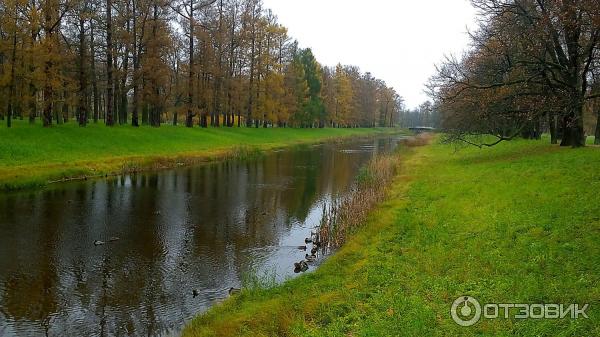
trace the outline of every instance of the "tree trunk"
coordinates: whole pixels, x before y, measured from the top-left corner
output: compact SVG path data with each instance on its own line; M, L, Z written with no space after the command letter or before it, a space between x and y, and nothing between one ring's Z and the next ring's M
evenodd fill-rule
M600 110L598 111L597 112L597 122L595 132L595 140L594 144L596 145L600 145Z
M144 100L142 106L142 124L144 125L148 125L149 123L149 108L146 100Z
M52 104L53 96L53 92L51 83L49 78L50 76L50 69L52 66L52 61L46 61L44 71L46 77L44 90L43 97L44 104L43 113L43 123L44 127L48 127L52 125L52 121L53 115L52 117L53 103Z
M120 90L120 95L119 116L119 124L123 125L127 124L128 120L128 102L127 85L128 63L128 51L126 48L126 54L125 58L123 62L123 75L121 79Z
M30 124L34 124L37 116L37 103L36 105L37 97L37 90L33 81L30 81L29 88L30 101L29 108L29 122Z
M542 122L541 118L537 118L535 124L535 139L537 140L541 140L542 136Z
M549 126L551 138L551 144L558 144L557 126L557 122L556 115L553 113L549 113Z
M208 127L208 110L207 108L208 104L205 98L199 98L199 106L201 111L200 114L200 125L203 129ZM207 78L206 73L202 72L204 73L197 75L197 79L199 88L198 89L199 91L206 90L207 86Z
M100 97L97 83L96 64L95 55L94 32L94 27L93 22L90 26L90 56L91 76L92 84L93 106L93 119L94 123L98 123L100 111Z
M46 58L47 58L44 65L44 71L45 79L43 101L44 99L43 122L44 127L48 127L52 125L53 115L53 96L54 96L52 84L52 76L53 78L52 70L53 66L52 57L54 53L54 34L52 24L53 16L52 14L54 10L51 5L49 5L45 10L45 22L44 26L45 36Z
M193 93L194 95L194 79L195 75L194 70L194 0L190 0L189 23L189 49L188 90L188 96L186 120L186 127L193 128L194 104Z
M252 126L253 105L254 99L253 89L254 87L255 65L256 43L255 29L253 26L252 30L251 43L250 69L249 90L249 97L247 113L246 118L246 124L248 128ZM253 17L255 10L253 7ZM255 24L253 21L252 25L254 26ZM254 17L252 19L254 22Z
M219 5L219 11L217 44L217 48L218 60L217 58L218 73L216 74L215 83L214 103L213 114L213 126L220 127L220 118L222 106L221 107L222 100L221 96L222 92L223 68L223 4L223 0L220 0Z
M212 120L212 126L216 127L220 127L220 111L221 107L220 100L221 102L220 95L220 80L218 77L215 81L214 88L214 99L212 113L211 112Z
M157 80L156 76L152 76L150 81L152 90L155 96L152 101L152 106L151 111L150 122L151 126L155 127L159 127L161 122L160 118L162 110L161 104L159 103L160 99L160 89ZM158 14L159 14L157 1L155 0L153 3L153 12L152 35L153 39L157 39L158 21ZM153 52L157 52L156 50Z
M87 88L85 66L85 20L80 16L79 21L79 78L78 110L77 112L78 116L79 126L84 127L87 123Z
M128 40L125 44L125 50L123 58L123 71L121 79L120 88L120 92L121 96L119 108L119 123L122 125L127 124L128 120L128 93L127 82L129 67L129 57L130 45ZM126 30L129 37L131 32L130 17L131 17L130 10L131 10L129 1L126 1Z
M67 89L67 82L63 83L63 96L62 115L62 123L65 124L68 122L69 116L69 110L68 97L69 97L66 87Z
M106 107L106 111L105 124L108 126L114 126L114 108L113 75L112 34L112 0L106 0L106 42L107 76Z
M585 137L583 125L583 120L582 116L583 108L582 103L575 103L572 107L567 115L563 119L563 128L564 128L561 146L581 147L585 146Z
M134 0L133 5L133 68L133 96L132 119L131 124L135 127L139 127L139 71L140 65L141 49L138 43L138 38L142 39L138 34L137 8L137 4Z
M12 127L12 120L16 88L15 77L16 52L17 40L17 6L18 5L14 4L15 7L14 12L15 17L14 24L14 28L12 46L11 64L10 83L9 96L8 100L7 123L8 128Z

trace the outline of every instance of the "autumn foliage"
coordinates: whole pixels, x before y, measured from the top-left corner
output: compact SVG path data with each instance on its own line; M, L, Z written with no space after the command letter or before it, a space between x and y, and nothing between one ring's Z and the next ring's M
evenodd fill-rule
M472 0L473 5L479 10L479 27L471 36L471 48L462 58L448 57L430 83L431 92L443 117L443 126L453 140L465 141L479 146L490 146L515 137L539 138L542 132L551 132L553 144L562 138L562 145L578 147L585 145L584 116L595 112L591 110L592 103L600 97L598 74L600 70L600 2L587 0ZM476 141L473 136L493 136L495 141ZM600 130L596 130L597 142L600 137Z
M311 50L299 48L271 11L264 8L260 0L5 0L0 3L0 116L10 126L13 118L28 118L32 123L40 117L45 127L74 120L84 127L89 121L104 121L108 126L130 123L135 126L144 124L157 127L164 123L176 124L182 123L187 126L320 127L393 126L402 101L400 96L382 81L354 67L340 65L332 69L319 64Z

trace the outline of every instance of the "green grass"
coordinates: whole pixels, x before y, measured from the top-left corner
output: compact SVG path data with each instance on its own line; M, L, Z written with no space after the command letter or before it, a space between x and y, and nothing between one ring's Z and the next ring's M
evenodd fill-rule
M484 150L469 148L455 152L451 146L438 144L412 150L406 156L400 175L391 189L388 200L375 210L366 224L343 248L316 271L270 289L245 291L193 320L185 329L183 336L429 336L600 336L600 148L565 149L534 141L515 141ZM529 320L503 319L481 321L473 327L459 327L450 317L450 307L455 298L467 293L484 303L590 303L589 319Z
M111 174L142 169L168 167L180 164L190 164L233 155L243 155L269 149L303 143L311 143L344 137L369 135L391 131L387 129L295 129L211 128L207 129L166 126L159 128L120 126L112 128L92 124L85 128L80 128L74 122L45 129L38 125L31 126L25 121L15 121L14 127L9 129L2 123L0 127L0 189L9 189L44 185L50 181L89 176Z

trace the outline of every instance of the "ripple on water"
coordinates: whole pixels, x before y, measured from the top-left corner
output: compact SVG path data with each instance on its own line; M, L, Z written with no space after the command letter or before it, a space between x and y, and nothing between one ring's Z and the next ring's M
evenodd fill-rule
M275 272L277 282L293 276L293 263L302 260L306 252L297 249L320 221L323 207L351 188L359 168L371 158L373 152L382 150L378 142L361 140L355 144L316 146L268 154L252 161L236 161L151 173L51 186L45 190L0 195L0 336L160 336L177 335L184 323L228 296L228 288L241 286L246 274ZM95 240L107 241L116 235L120 240L100 246L93 245ZM311 271L322 261L321 255Z

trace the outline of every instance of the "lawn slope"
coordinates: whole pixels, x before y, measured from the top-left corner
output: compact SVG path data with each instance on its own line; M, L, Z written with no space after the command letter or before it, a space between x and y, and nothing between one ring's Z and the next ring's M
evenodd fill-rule
M343 248L316 271L270 289L245 291L193 320L185 329L183 336L450 336L600 336L600 148L565 149L533 141L515 141L484 150L470 148L457 151L446 145L433 145L404 152L406 159L387 201L375 210L366 224ZM450 318L450 306L458 296L469 294L483 303L590 303L589 319L533 320L498 319L482 321L472 327L460 327Z
M313 143L343 137L371 135L377 133L390 133L390 129L295 129L211 128L207 129L164 126L160 128L120 126L111 128L92 124L85 128L80 128L74 123L56 126L45 129L38 125L31 126L21 121L15 121L15 126L10 129L0 125L0 190L44 185L50 181L89 176L96 176L152 168L169 167L184 164L190 164L233 155L242 155L249 151L264 150L304 143Z

